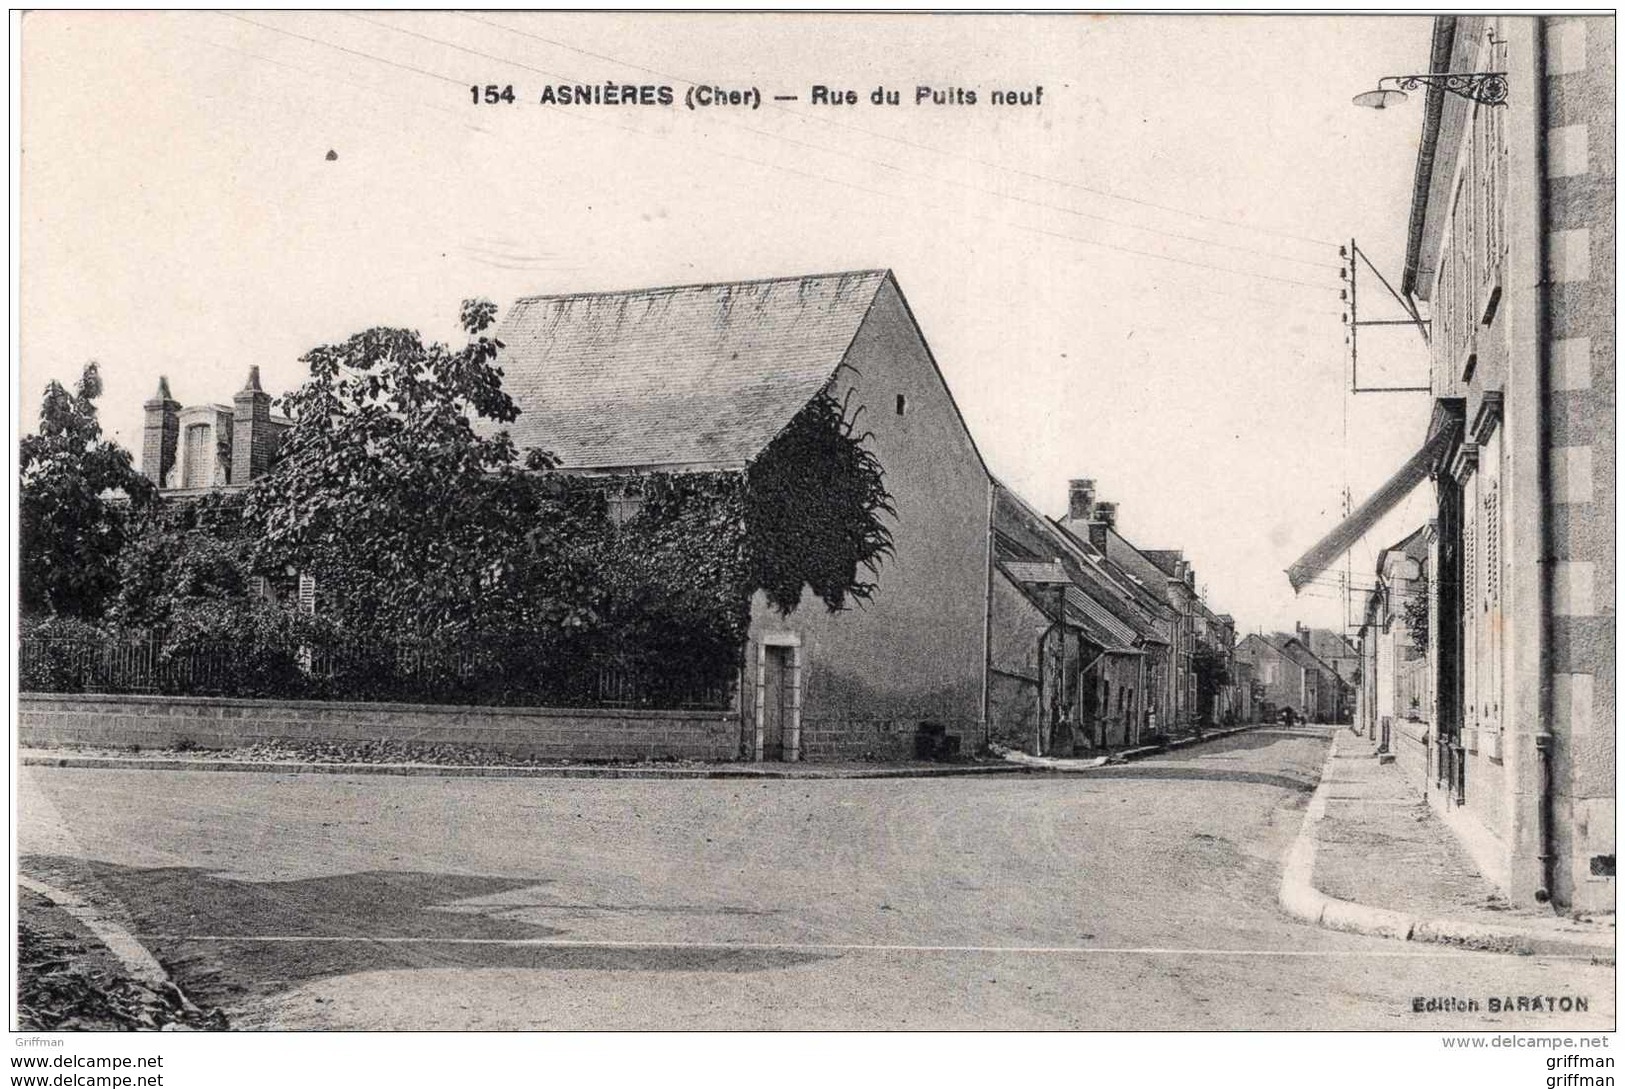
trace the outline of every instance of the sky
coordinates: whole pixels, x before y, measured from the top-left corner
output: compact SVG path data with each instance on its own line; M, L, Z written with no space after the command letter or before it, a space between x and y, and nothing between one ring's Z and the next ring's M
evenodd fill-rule
M1283 570L1341 517L1346 488L1358 504L1420 444L1430 404L1426 394L1350 395L1338 247L1351 238L1397 284L1421 117L1421 96L1381 112L1350 105L1382 76L1427 70L1430 20L1415 17L1203 16L30 12L22 21L20 426L32 429L46 381L71 381L90 358L103 368L103 426L134 452L160 373L181 403L229 402L253 363L273 394L302 381L304 351L374 325L401 325L452 340L461 299L616 289L885 267L892 269L991 470L1048 514L1064 514L1068 479L1093 477L1129 539L1147 549L1183 548L1212 607L1248 630L1345 625L1339 566L1295 596ZM1361 384L1426 384L1426 350L1415 332L1396 327L1361 336ZM542 106L544 85L602 83L672 85L673 106ZM1376 554L1430 515L1425 485L1352 551L1354 585L1370 585ZM761 93L761 107L684 107L692 83ZM1038 105L994 106L990 92L1043 87ZM513 85L515 103L474 104L470 87ZM1397 314L1381 305L1362 266L1361 318ZM855 91L859 105L813 104L813 86ZM899 106L870 105L877 87L901 92ZM918 86L944 91L945 104L914 103ZM954 89L977 92L977 105L954 104Z

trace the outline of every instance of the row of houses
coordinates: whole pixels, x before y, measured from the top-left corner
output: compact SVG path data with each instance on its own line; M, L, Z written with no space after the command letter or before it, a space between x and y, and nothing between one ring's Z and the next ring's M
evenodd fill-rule
M1299 624L1293 633L1249 634L1236 646L1235 657L1249 666L1261 717L1268 719L1288 709L1303 721L1338 723L1351 722L1355 711L1355 687L1360 678L1360 652L1342 634L1322 629L1313 629Z
M1235 623L1202 600L1191 561L1178 550L1140 550L1121 532L1114 503L1099 501L1092 480L1072 480L1064 518L1049 518L989 471L892 273L874 271L521 299L508 311L498 332L506 388L522 412L510 429L517 447L552 451L562 472L599 475L744 470L814 398L829 394L860 418L893 500L893 553L879 570L875 595L859 606L832 613L808 591L788 615L756 595L736 699L742 757L761 760L897 755L912 751L923 731L967 752L991 744L1062 755L1128 745L1252 715L1252 684L1234 674ZM180 406L164 381L147 409L142 468L170 496L243 486L270 466L270 451L285 427L253 373L231 405Z
M1290 569L1296 585L1316 575L1426 481L1434 499L1432 515L1381 549L1360 626L1360 725L1514 904L1549 902L1577 911L1613 911L1615 891L1616 769L1615 26L1611 17L1451 16L1433 20L1430 72L1440 75L1427 93L1411 198L1401 292L1427 314L1432 412L1416 453L1371 497ZM1485 101L1452 89L1444 73L1504 73L1506 96Z

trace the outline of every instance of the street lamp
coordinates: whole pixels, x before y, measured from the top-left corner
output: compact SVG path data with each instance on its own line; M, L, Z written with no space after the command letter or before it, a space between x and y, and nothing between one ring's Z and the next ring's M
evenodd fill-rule
M1505 72L1433 73L1382 77L1376 89L1359 94L1352 99L1355 105L1376 109L1384 109L1407 98L1406 92L1414 91L1423 86L1432 87L1489 106L1505 105L1508 95L1508 86Z

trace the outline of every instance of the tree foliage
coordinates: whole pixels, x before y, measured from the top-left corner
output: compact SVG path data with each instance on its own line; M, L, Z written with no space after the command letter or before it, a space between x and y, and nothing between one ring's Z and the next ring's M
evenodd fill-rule
M1401 617L1414 647L1425 654L1429 647L1429 581L1425 569L1419 579L1411 582L1401 607Z
M251 538L243 522L241 496L217 493L177 503L152 505L132 526L128 542L118 558L118 590L108 609L108 618L119 628L132 631L162 629L199 603L247 600L251 578Z
M255 564L261 570L297 569L316 576L326 610L352 632L384 631L421 637L469 628L493 603L501 582L496 564L518 544L529 490L517 486L516 451L502 425L514 420L519 412L502 388L496 341L481 334L491 322L495 306L483 300L464 303L462 319L471 341L459 350L424 341L412 330L377 327L304 355L311 377L280 403L296 424L285 438L276 468L251 486L245 514L258 530Z
M47 386L40 411L38 432L25 437L20 444L19 542L21 609L26 615L59 615L97 621L118 587L117 558L126 541L129 518L150 504L155 489L133 466L130 453L102 436L95 402L103 390L97 363L89 362L72 392L54 380Z

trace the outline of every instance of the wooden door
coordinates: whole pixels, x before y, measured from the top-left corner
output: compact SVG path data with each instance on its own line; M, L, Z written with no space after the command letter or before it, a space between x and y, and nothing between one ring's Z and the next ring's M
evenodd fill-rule
M783 760L785 751L785 733L789 712L789 647L770 646L765 648L763 722L763 746L762 759L767 760Z

